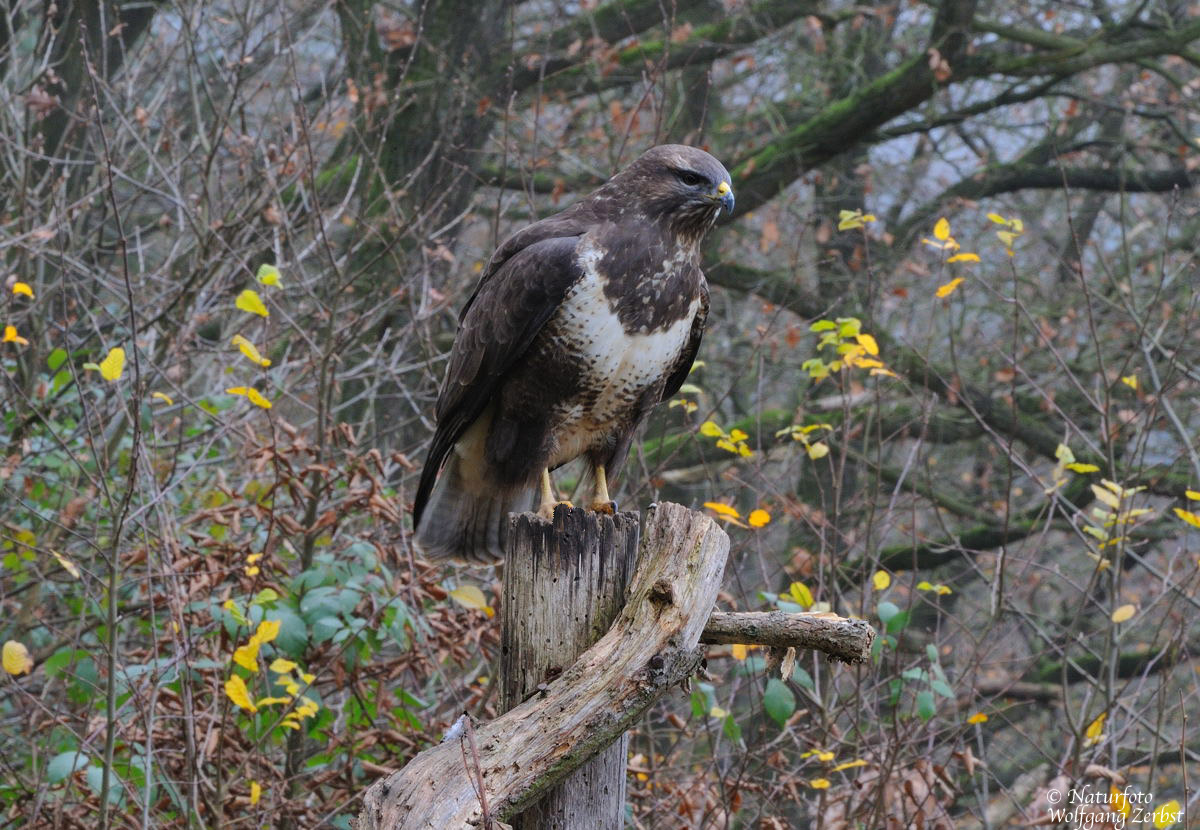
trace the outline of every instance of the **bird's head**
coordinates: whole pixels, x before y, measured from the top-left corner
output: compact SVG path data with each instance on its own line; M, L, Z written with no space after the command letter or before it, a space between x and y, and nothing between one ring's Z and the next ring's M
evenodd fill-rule
M734 203L730 174L716 158L701 149L684 145L661 145L648 150L616 178L624 180L624 189L643 203L646 214L652 217L661 217L678 233L700 237L715 223L721 211L732 212Z

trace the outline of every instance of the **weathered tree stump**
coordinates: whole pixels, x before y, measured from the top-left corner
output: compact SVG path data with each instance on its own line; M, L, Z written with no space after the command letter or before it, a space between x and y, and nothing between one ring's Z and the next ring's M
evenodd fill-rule
M536 803L549 789L623 734L660 696L695 672L705 651L698 641L719 589L729 546L728 536L708 517L666 502L650 510L627 600L607 633L543 689L493 721L479 725L468 739L459 731L413 757L403 769L374 783L365 794L357 826L359 830L454 830L485 827L490 830Z
M577 658L607 632L625 603L638 552L639 515L625 512L612 517L559 505L551 522L529 513L512 516L508 536L501 615L501 649L499 671L501 712L506 712L532 696L574 664ZM546 793L539 801L512 820L513 830L620 830L624 825L628 734L623 735Z

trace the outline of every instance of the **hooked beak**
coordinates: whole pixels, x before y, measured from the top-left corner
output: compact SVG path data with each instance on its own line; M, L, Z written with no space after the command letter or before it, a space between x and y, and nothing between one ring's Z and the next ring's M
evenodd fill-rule
M733 212L735 204L735 198L731 188L728 182L722 181L718 186L712 198L720 203L728 215Z

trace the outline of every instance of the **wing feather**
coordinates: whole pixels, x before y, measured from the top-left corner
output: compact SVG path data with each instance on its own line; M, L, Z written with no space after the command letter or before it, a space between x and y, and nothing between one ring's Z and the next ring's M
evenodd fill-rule
M462 314L447 372L436 406L437 428L420 479L414 505L414 526L418 523L440 469L448 453L491 402L501 382L561 304L568 290L581 277L575 254L579 236L543 238L505 257L497 267L487 269Z
M700 305L693 320L688 341L677 362L673 368L664 387L660 401L666 401L675 395L686 381L699 350L709 309L709 297L706 280L701 274L699 286Z

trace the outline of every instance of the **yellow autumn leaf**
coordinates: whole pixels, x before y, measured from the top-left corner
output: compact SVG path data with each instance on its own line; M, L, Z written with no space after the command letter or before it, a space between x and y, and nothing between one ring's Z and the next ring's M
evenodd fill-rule
M245 396L251 403L264 409L271 409L272 403L252 387L239 386L227 389L225 393L236 395Z
M827 789L831 786L829 780L822 778L818 778L810 781L809 786L814 789Z
M1076 462L1072 462L1065 465L1066 469L1072 470L1077 473L1090 473L1099 471L1100 467L1094 464Z
M876 356L879 354L879 348L876 340L872 335L864 333L860 333L855 336L856 341L869 355Z
M110 349L106 357L97 365L102 378L110 382L118 380L122 376L125 364L125 352L123 348L119 347L115 347Z
M963 281L962 277L956 278L938 287L935 292L936 298L944 298L954 292Z
M481 589L473 585L464 585L449 592L450 596L465 607L483 611L489 618L493 616L495 612L487 603L486 599Z
M734 508L726 504L715 502L705 502L702 506L716 513L720 516L736 519L740 518L740 513Z
M0 663L6 673L16 675L31 673L33 666L33 660L26 646L16 640L8 640L4 644L0 653Z
M319 711L319 705L310 698L303 695L300 699L300 703L297 707L296 711L302 718L311 716L315 714Z
M993 212L987 213L987 218L993 222L997 224L1003 225L1007 225L1009 221L1000 215Z
M738 442L745 441L749 436L746 432L735 428L729 434L730 441Z
M1164 830L1173 826L1182 818L1182 809L1179 800L1173 799L1153 809L1152 817L1156 830Z
M743 661L747 658L749 649L747 645L743 644L733 644L731 647L731 656L738 661Z
M749 514L747 521L751 527L759 528L764 526L770 522L771 518L769 512L763 509L756 509Z
M715 705L710 709L710 716L720 719L724 718L728 716L728 711L722 707Z
M292 699L291 697L282 697L270 696L259 699L256 704L260 708L272 705L278 705L291 703Z
M829 453L829 446L823 442L817 442L806 446L806 451L811 460L817 460L824 457Z
M234 662L251 672L258 672L258 667L257 658L261 643L257 638L252 637L249 642L235 649L232 658Z
M954 238L950 238L943 242L932 240L928 238L922 238L921 243L941 251L954 251L961 247Z
M81 576L79 569L72 560L55 550L51 550L52 555L56 558L60 565L65 570L75 579L79 579Z
M1085 731L1085 746L1091 746L1101 741L1103 737L1103 731L1107 713L1102 713L1089 724Z
M789 595L795 603L806 609L810 608L814 603L814 598L809 588L802 582L791 582L789 590Z
M1178 517L1193 527L1200 528L1200 515L1177 507L1172 509Z
M255 345L242 335L235 335L232 339L232 344L238 347L243 355L253 362L265 368L271 366L271 360L264 358L258 350Z
M945 242L950 236L950 225L948 221L945 217L941 217L935 224L933 232L936 239Z
M250 697L244 680L239 675L233 675L225 683L225 691L227 696L235 705L252 713L257 712L257 707Z
M1110 789L1110 797L1108 804L1123 816L1128 817L1131 811L1129 803L1124 791L1113 784Z
M12 289L12 293L15 295L24 295L31 299L34 299L34 294L31 288L27 283L18 281L13 284Z
M856 759L856 760L845 762L835 766L831 770L831 772L839 772L848 769L866 766L867 762L861 759Z
M261 796L262 789L260 784L256 781L250 781L250 796L249 800L252 807L258 804Z
M700 434L709 437L720 437L724 434L720 427L714 422L710 420L701 424L699 428Z
M256 275L256 279L260 284L276 287L281 287L280 273L277 267L271 264L263 264L259 266Z
M1109 489L1095 485L1090 486L1096 498L1103 503L1114 510L1119 509L1120 505L1120 498Z
M279 657L271 662L269 669L273 672L281 674L287 673L299 667L295 662Z
M946 260L947 263L964 262L981 262L980 258L977 254L969 252L961 252L953 255Z
M254 639L256 639L263 643L269 643L276 639L281 628L281 620L264 620L259 625L254 635Z
M264 317L268 316L269 312L259 295L253 289L245 289L240 293L236 299L235 304L238 309Z
M891 577L885 570L877 570L873 575L872 579L873 585L875 590L880 591L887 589L891 583Z
M173 405L173 399L169 396L162 392L151 392L151 398L154 399L161 400L165 405Z
M301 672L300 676L304 683L311 685L315 680L315 675L311 673Z
M3 337L0 337L0 342L13 342L22 345L28 345L29 341L25 338L18 335L17 330L14 325L6 325L4 328Z
M1138 388L1138 379L1136 375L1132 375L1128 376L1122 376L1120 379L1123 384L1136 391Z
M981 712L976 712L967 718L967 723L973 725L984 723L988 721L988 715Z
M1187 499L1191 500L1200 501L1200 492L1193 490L1185 490L1185 495Z
M1129 604L1125 604L1113 611L1111 618L1114 623L1121 623L1127 621L1133 617L1136 611L1135 605Z

